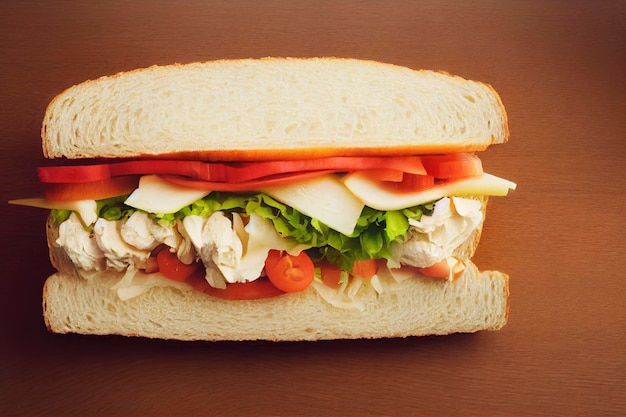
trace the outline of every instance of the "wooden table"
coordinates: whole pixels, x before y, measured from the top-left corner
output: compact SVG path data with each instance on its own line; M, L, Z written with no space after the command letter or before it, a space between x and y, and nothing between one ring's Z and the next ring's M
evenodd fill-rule
M626 415L626 261L625 126L626 105L626 3L617 1L335 2L328 1L204 2L133 1L88 2L64 1L0 2L0 82L2 265L0 312L0 415L224 415L338 415L569 416ZM416 68L440 69L493 84L501 95L510 116L510 143L487 150L482 159L488 171L518 182L519 188L507 198L492 198L476 262L482 269L501 269L511 275L511 306L509 324L500 332L391 340L340 341L309 343L186 343L112 337L58 336L46 332L41 315L41 286L51 271L44 236L45 211L9 206L5 200L37 195L36 167L43 162L38 129L47 103L64 88L88 78L155 64L241 57L330 55L380 60Z

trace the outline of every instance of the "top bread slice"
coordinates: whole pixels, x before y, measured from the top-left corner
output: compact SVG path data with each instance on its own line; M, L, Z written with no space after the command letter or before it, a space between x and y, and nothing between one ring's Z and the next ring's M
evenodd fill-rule
M224 161L278 159L347 155L387 155L477 151L508 139L507 118L499 96L489 85L440 72L412 69L378 62L336 58L266 58L215 61L182 65L158 66L107 76L71 87L56 97L48 106L42 125L43 150L46 157L84 158L169 157Z

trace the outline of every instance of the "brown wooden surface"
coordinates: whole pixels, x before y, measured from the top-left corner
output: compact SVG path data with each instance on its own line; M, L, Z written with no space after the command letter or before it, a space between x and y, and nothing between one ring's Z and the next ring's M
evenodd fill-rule
M625 123L626 107L625 2L546 1L392 2L273 1L265 2L156 1L92 2L48 1L0 2L0 96L2 263L0 310L0 415L445 415L586 416L626 414L626 268ZM9 206L5 200L37 195L36 167L43 162L38 129L47 103L64 88L88 78L154 64L240 57L327 55L374 59L417 68L441 69L492 84L500 93L510 116L510 143L487 150L482 159L488 171L516 181L520 187L508 197L491 199L484 234L475 261L483 269L500 269L511 275L511 306L509 324L500 332L393 340L300 343L183 343L109 337L62 336L47 334L41 316L41 286L52 269L47 259L43 211Z

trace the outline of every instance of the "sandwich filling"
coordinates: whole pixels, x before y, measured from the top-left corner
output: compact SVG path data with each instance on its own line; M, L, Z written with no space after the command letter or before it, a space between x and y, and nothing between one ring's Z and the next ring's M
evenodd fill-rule
M49 220L57 230L53 244L62 249L81 276L89 279L93 272L106 271L120 276L113 288L122 300L135 297L155 286L170 286L229 299L254 299L301 291L313 286L324 299L339 307L358 307L356 293L365 286L382 292L381 279L400 280L415 276L453 279L463 272L463 251L482 226L487 195L506 195L516 184L483 172L481 162L473 153L416 157L375 158L367 164L364 158L345 158L340 162L283 161L225 165L182 161L137 161L69 167L41 168L40 177L45 186L47 198L16 201L20 203L53 209Z

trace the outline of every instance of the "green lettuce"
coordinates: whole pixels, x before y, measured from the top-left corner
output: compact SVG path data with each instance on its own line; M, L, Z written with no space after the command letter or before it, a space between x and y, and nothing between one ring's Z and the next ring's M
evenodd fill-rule
M54 224L59 224L63 222L69 218L72 212L71 210L59 209L52 209L50 217L50 221Z

